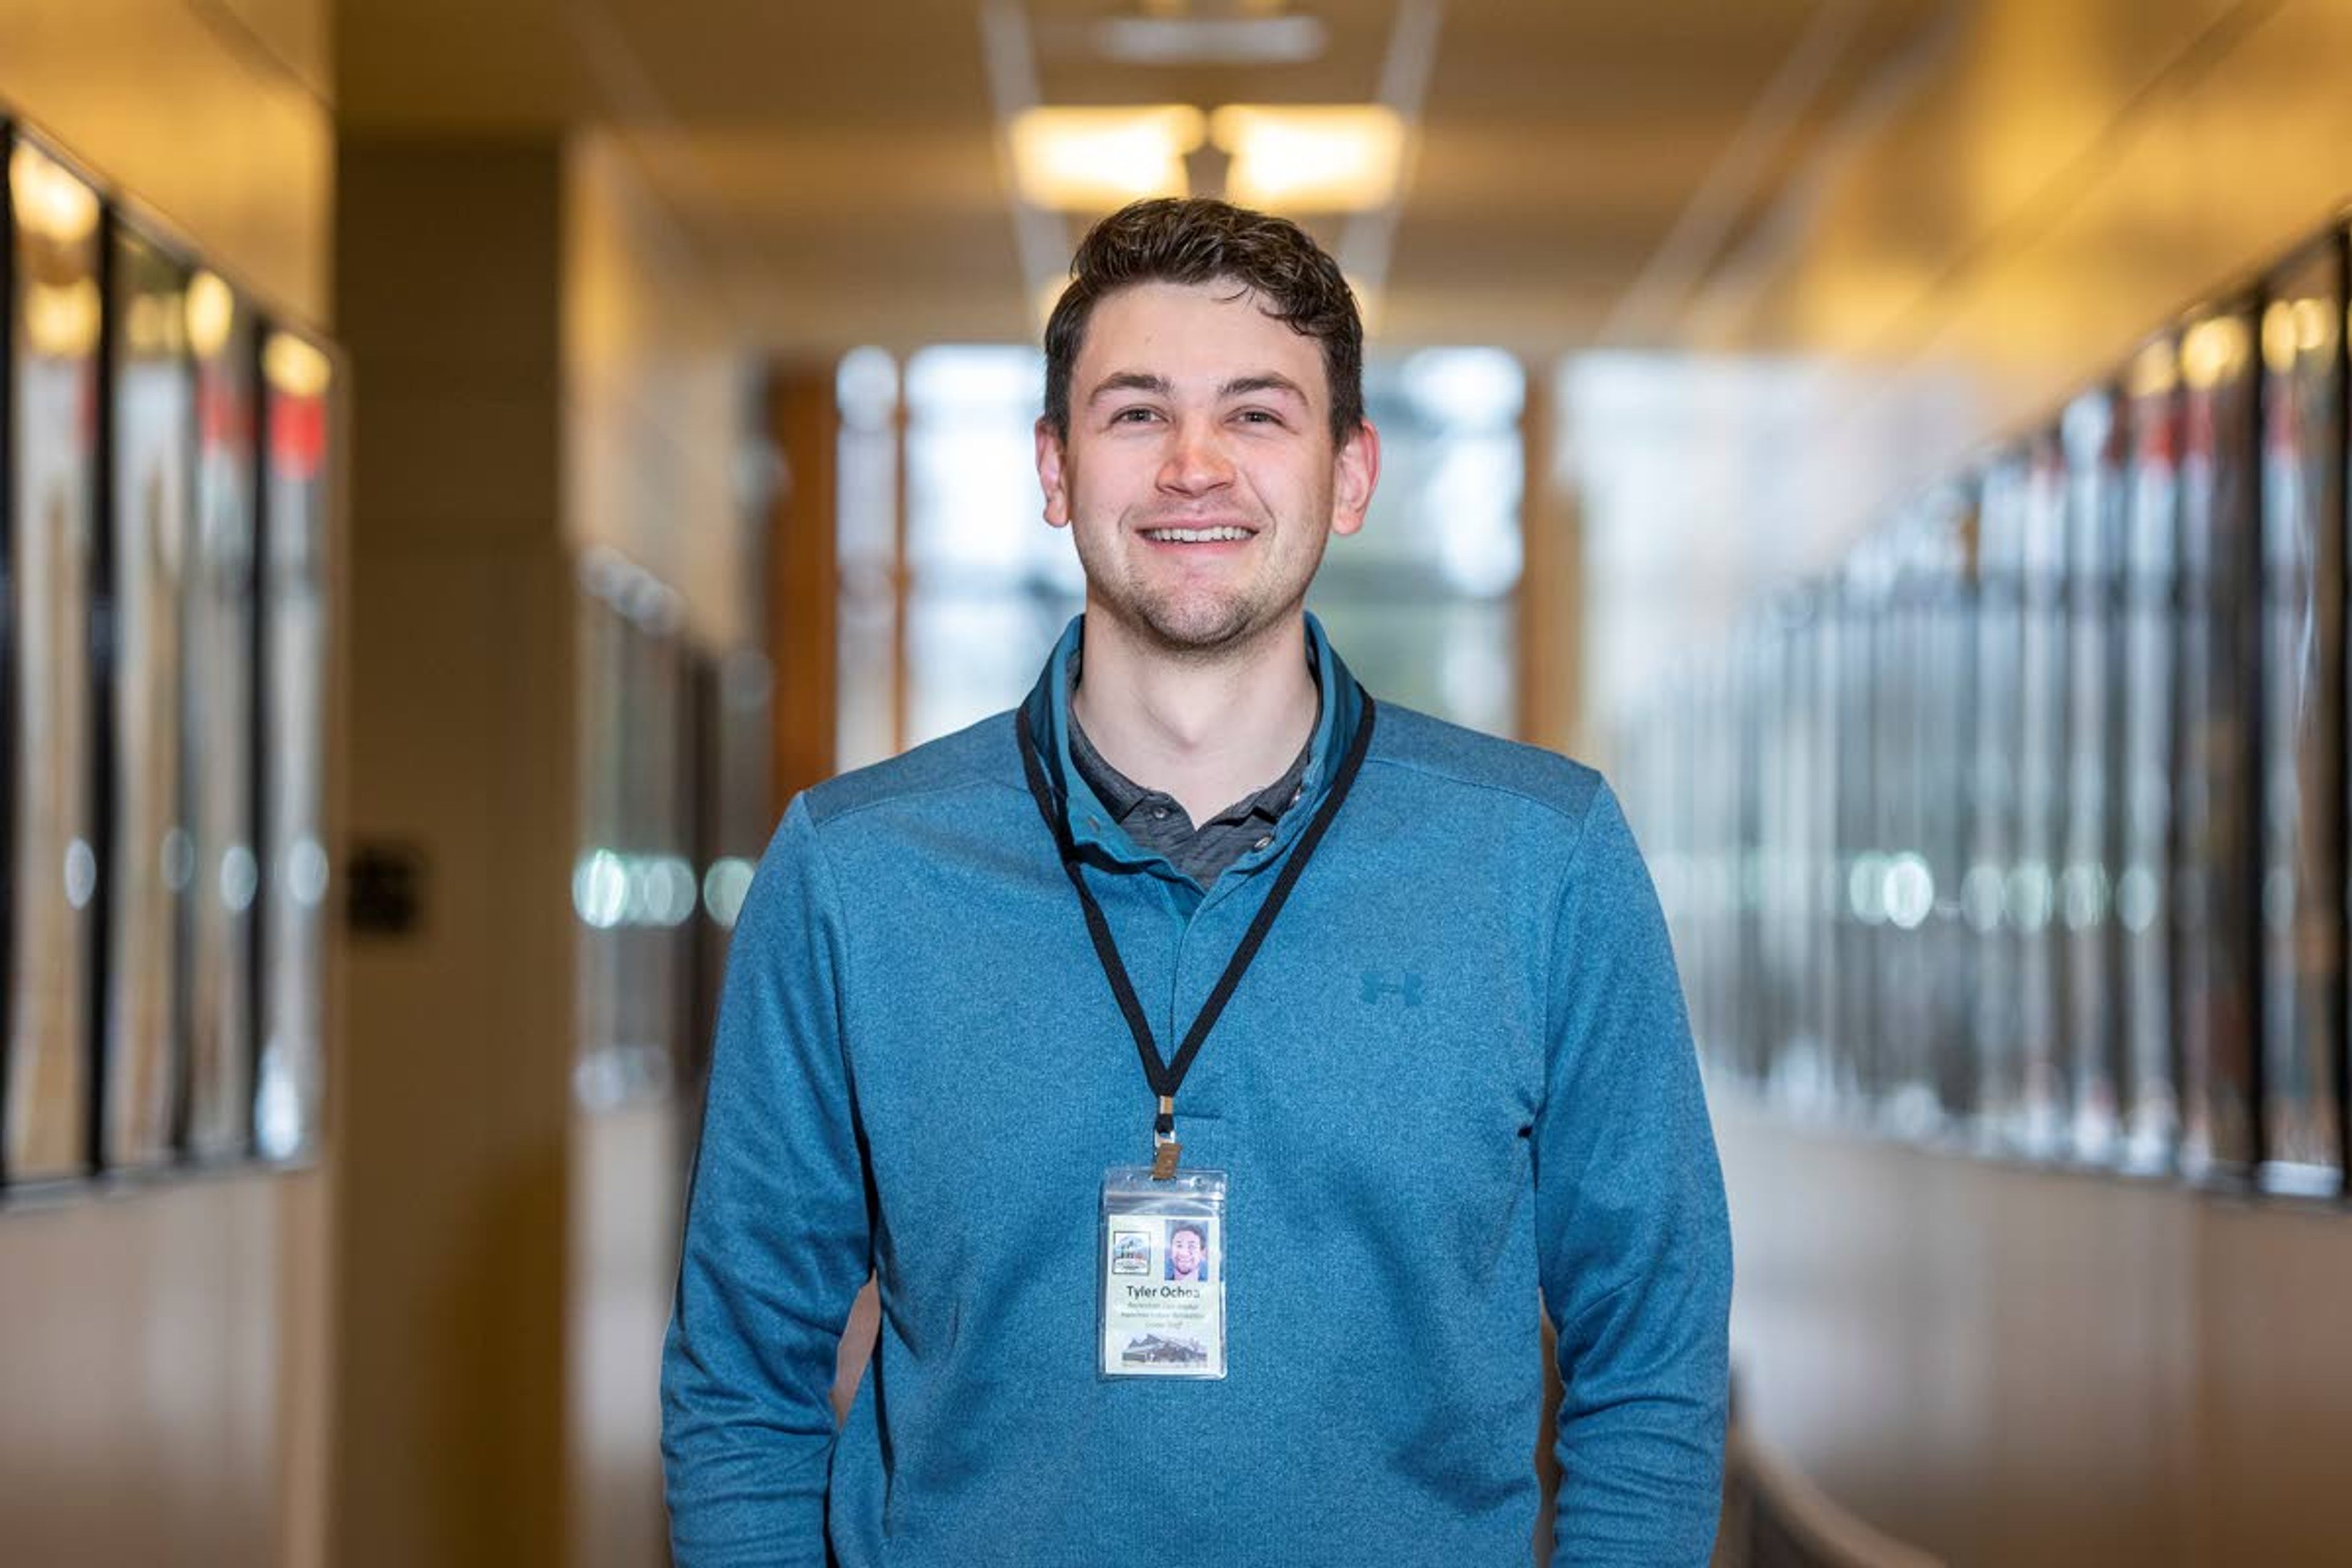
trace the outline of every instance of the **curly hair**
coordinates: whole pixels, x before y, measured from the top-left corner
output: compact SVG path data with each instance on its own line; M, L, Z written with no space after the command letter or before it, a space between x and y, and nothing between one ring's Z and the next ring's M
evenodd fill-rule
M1071 381L1093 309L1100 300L1122 289L1149 281L1189 286L1228 280L1256 294L1265 313L1320 344L1330 392L1330 424L1335 442L1343 446L1362 422L1362 327L1358 304L1336 262L1294 223L1215 200L1160 198L1136 202L1100 220L1087 233L1071 261L1071 280L1050 314L1044 338L1046 363L1045 417L1057 437L1066 440L1069 429Z

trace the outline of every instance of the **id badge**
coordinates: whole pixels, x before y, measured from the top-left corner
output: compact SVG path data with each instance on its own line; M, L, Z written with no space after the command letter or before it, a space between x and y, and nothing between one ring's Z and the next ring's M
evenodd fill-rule
M1223 1378L1226 1374L1224 1216L1227 1176L1218 1170L1183 1170L1169 1180L1154 1180L1150 1167L1118 1167L1107 1172L1102 1189L1099 1244L1098 1373L1101 1377Z

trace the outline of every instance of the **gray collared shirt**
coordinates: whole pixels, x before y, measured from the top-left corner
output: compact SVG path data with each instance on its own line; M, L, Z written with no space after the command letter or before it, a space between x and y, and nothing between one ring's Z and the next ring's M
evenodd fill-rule
M1069 745L1074 766L1119 826L1139 847L1163 856L1204 889L1244 855L1268 843L1281 815L1299 798L1313 750L1313 732L1286 773L1272 784L1230 805L1196 827L1183 806L1171 795L1146 788L1127 778L1100 755L1077 721L1074 703L1069 709ZM1072 660L1073 690L1077 680L1076 659Z

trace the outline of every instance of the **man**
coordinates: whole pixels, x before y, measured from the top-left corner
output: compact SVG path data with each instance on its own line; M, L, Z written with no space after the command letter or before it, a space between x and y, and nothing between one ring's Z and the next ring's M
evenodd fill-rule
M1073 531L1087 598L1021 710L801 795L777 832L737 927L665 1369L665 1437L676 1560L685 1568L840 1561L845 1564L1452 1564L1525 1562L1537 1506L1538 1297L1558 1332L1558 1563L1701 1564L1717 1510L1729 1260L1720 1181L1664 931L1629 832L1597 775L1562 760L1372 701L1301 605L1327 541L1360 526L1379 477L1379 437L1362 415L1359 315L1335 265L1293 226L1211 201L1141 203L1095 227L1046 331L1047 384L1035 448L1047 521ZM1119 1282L1112 1221L1147 1212L1213 1215L1223 1262L1202 1287ZM838 1334L870 1271L883 1316L874 1361L838 1437L826 1402ZM1175 1466L1201 1501L1182 1533L1135 1539L1120 1500L1150 1495Z
M1179 1221L1171 1225L1169 1235L1168 1254L1164 1268L1165 1279L1190 1283L1206 1279L1204 1226L1198 1221Z

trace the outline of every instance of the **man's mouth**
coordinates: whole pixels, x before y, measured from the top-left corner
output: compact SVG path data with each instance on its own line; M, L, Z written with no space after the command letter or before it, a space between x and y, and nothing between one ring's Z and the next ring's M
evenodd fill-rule
M1198 543L1244 541L1254 536L1252 531L1242 527L1226 525L1202 528L1160 528L1145 530L1145 537L1159 542L1181 543Z

